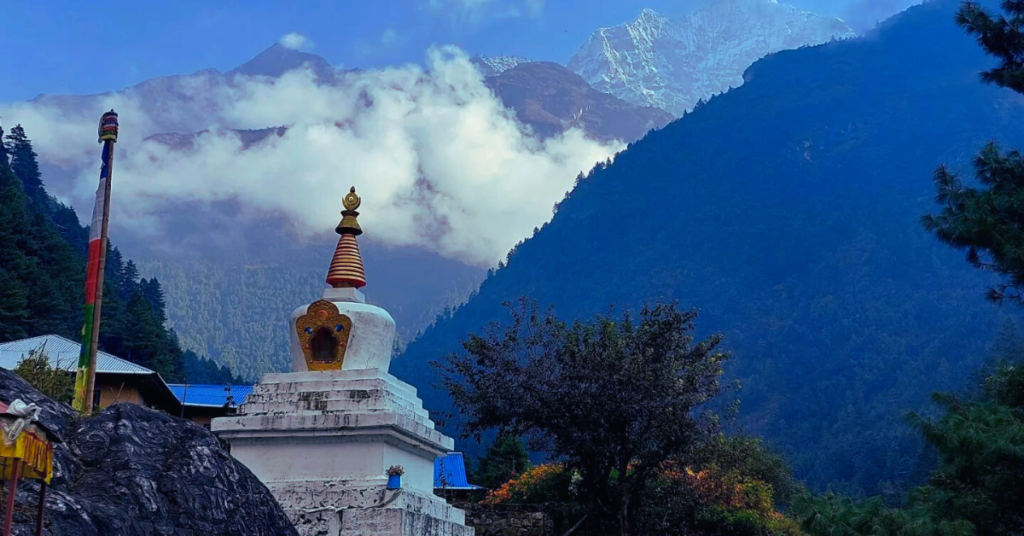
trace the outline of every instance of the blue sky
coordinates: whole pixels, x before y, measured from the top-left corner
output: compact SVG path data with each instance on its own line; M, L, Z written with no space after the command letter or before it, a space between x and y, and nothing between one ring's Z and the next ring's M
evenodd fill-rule
M316 44L311 50L337 65L365 68L423 60L424 51L434 43L454 43L474 54L511 54L565 62L595 28L631 20L646 6L668 15L684 15L703 4L703 0L398 0L353 1L297 0L291 2L226 0L214 2L193 0L113 2L82 2L78 0L48 0L44 2L2 2L0 14L0 103L29 99L38 94L93 93L121 88L155 76L188 73L205 68L228 70L244 62L292 31L306 35ZM863 19L875 13L891 13L911 0L792 0L796 6L826 14Z

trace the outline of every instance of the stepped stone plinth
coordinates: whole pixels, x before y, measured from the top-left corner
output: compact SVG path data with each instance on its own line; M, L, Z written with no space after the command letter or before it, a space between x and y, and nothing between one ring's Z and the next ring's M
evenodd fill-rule
M266 374L234 415L213 420L212 431L230 444L232 455L247 466L272 492L302 536L402 535L407 536L473 536L473 529L465 526L465 514L433 494L434 459L453 450L453 440L436 430L414 388L388 373L395 330L394 321L385 310L366 304L357 287L366 283L356 242L358 196L350 203L353 192L346 200L346 211L337 231L343 235L327 278L334 286L324 291L323 299L301 307L291 315L293 372ZM388 470L397 466L404 468L400 487L389 486Z

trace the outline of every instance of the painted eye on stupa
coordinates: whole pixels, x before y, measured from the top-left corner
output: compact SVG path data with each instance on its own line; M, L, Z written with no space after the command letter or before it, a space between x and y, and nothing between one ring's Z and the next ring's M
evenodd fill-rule
M308 334L312 334L314 330L313 329L312 327L307 327L306 326L305 331Z
M340 332L344 330L344 326L340 324L339 324L335 326L336 332Z

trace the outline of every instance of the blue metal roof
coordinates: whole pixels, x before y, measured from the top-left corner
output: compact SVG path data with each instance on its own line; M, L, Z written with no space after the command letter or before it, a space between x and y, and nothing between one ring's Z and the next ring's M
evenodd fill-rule
M193 384L168 384L175 397L186 406L222 407L226 404L229 392L233 400L230 407L236 407L244 402L245 398L253 391L253 385L215 385Z
M455 452L439 458L435 458L434 477L434 485L435 489L459 490L481 490L485 488L479 486L473 485L468 482L463 454L459 452Z
M10 370L15 369L29 351L40 349L45 345L45 351L51 366L68 371L76 371L81 347L80 343L57 335L44 335L31 338L13 341L0 344L0 367ZM154 371L102 351L97 351L97 373L126 374L155 374Z

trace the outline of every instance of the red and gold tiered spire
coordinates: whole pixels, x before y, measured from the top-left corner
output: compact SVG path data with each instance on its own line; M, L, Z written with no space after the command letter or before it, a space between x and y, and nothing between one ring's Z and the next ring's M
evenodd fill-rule
M365 272L356 237L363 233L356 218L359 214L356 210L361 205L361 199L355 192L354 186L342 201L345 209L342 213L343 218L336 228L336 232L340 235L337 247L330 265L326 281L331 286L335 288L363 288L366 284Z

